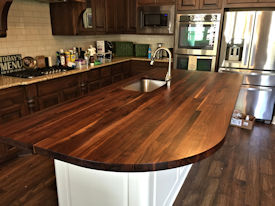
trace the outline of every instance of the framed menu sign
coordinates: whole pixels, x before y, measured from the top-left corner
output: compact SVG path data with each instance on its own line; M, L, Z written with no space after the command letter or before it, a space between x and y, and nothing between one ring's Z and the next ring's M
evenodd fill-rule
M22 63L22 58L21 54L15 54L17 55L0 56L0 64L1 74L7 74L9 73L23 70Z

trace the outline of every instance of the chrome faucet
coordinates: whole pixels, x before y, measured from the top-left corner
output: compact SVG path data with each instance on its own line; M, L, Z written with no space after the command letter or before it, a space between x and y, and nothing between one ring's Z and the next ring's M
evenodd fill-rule
M164 47L161 47L159 48L155 51L151 60L150 65L153 65L154 63L157 52L161 51L159 50L164 50L168 53L169 57L169 60L168 71L166 75L165 80L167 82L171 80L171 65L172 55L169 49Z

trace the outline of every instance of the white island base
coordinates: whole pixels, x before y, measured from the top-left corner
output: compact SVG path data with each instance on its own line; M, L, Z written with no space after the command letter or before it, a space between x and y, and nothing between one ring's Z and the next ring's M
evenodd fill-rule
M55 167L57 186L58 198L59 206L171 206L174 202L191 168L192 164L172 169L149 172L112 172L90 169L78 166L58 160L55 160Z

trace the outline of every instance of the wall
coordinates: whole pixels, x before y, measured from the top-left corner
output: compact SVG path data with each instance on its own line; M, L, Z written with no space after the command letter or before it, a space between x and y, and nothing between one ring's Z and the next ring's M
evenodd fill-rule
M154 46L159 42L164 42L167 47L173 47L173 36L162 36L128 35L107 35L95 36L97 35L89 36L53 36L51 32L51 27L49 5L48 3L43 3L32 0L14 0L11 6L8 16L8 29L6 38L0 38L0 55L17 54L22 54L22 56L33 56L42 55L55 57L55 51L57 51L61 48L71 48L75 46L86 48L97 40L122 41L132 41L138 43L150 43Z

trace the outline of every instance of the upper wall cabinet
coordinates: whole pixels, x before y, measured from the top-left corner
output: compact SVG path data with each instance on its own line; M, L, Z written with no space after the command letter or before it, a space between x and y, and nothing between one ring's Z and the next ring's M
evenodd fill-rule
M227 8L249 8L253 7L255 8L260 7L264 8L265 7L269 8L270 7L275 7L275 0L224 0L224 7Z
M110 34L136 33L136 0L106 0L106 32Z
M136 33L136 27L137 21L136 17L137 11L137 1L135 0L126 0L126 4L127 20L127 26L125 34L126 33Z
M220 9L222 5L222 0L177 0L178 5L177 6L178 10L187 10L210 9Z
M136 33L136 0L88 0L84 2L81 0L81 2L71 2L71 1L60 3L51 3L50 6L52 29L53 35L82 35L105 34L105 33L112 34Z
M146 5L161 4L174 4L175 2L175 0L138 0L138 4L141 5Z
M6 37L7 23L7 18L9 9L11 4L13 0L1 0L0 3L0 37Z
M53 35L81 35L96 34L100 34L105 33L106 26L105 25L105 1L99 0L88 0L85 3L81 2L74 2L54 3L50 4L51 21L52 27L52 31Z

